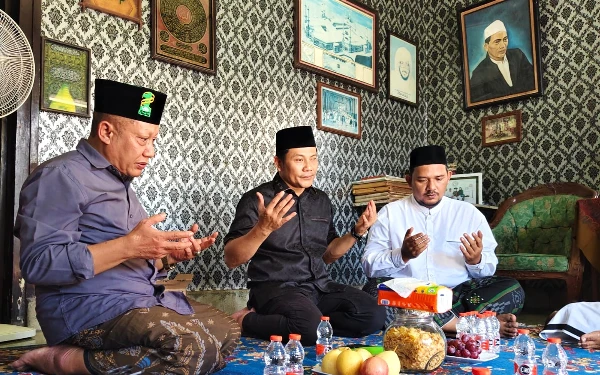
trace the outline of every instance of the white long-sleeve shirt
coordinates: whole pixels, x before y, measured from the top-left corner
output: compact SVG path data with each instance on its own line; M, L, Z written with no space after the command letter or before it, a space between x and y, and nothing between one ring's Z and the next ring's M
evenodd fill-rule
M498 261L494 251L497 245L490 228L483 214L472 204L443 197L438 205L430 209L419 205L412 195L404 199L387 204L378 212L378 219L369 232L368 241L361 261L367 277L411 277L432 282L452 288L472 278L479 278L494 275ZM460 239L466 232L470 236L480 230L483 235L483 248L481 262L476 265L467 265L460 249ZM412 235L423 233L429 237L430 241L427 249L417 257L405 263L402 259L401 250L405 234L410 227L414 228Z

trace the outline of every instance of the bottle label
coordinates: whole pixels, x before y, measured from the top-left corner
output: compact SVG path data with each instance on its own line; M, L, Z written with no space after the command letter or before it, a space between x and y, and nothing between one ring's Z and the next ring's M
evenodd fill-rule
M537 367L535 363L524 363L519 365L515 361L514 366L515 375L537 375Z
M326 354L330 349L331 348L327 345L320 344L316 344L316 353L318 356Z

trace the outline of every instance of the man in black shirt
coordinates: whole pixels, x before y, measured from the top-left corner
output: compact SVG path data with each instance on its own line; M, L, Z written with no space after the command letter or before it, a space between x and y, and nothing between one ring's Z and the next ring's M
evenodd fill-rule
M331 202L324 192L312 186L318 167L317 151L311 126L281 129L276 136L276 155L274 159L278 172L272 181L263 184L244 194L239 203L229 232L225 238L225 261L229 268L233 268L248 262L248 285L250 292L248 307L232 315L248 334L265 339L274 334L287 338L290 333L301 333L303 345L314 345L317 338L316 329L322 315L330 317L335 336L362 337L384 328L385 310L368 294L357 289L334 282L329 277L326 266L341 257L358 241L365 237L369 228L377 219L375 204L371 201L350 233L340 237L335 233Z

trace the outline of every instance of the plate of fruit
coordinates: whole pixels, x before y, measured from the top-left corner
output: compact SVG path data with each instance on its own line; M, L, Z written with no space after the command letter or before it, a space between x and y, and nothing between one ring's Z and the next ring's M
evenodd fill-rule
M377 354L373 356L371 348L360 347L356 348L340 347L329 351L324 357L321 364L313 367L312 370L313 375L328 375L332 374L345 375L379 375L398 374L400 371L400 361L397 355L394 351L383 351L383 348L374 350Z
M461 362L466 362L475 363L484 362L498 358L498 354L486 352L482 352L480 345L474 338L464 335L459 339L447 340L447 352L446 359Z

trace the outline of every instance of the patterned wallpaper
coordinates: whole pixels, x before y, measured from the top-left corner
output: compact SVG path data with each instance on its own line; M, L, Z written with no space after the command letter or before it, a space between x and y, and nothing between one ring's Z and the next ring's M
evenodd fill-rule
M91 48L92 78L107 78L152 87L167 93L169 97L161 128L157 156L142 177L133 184L149 214L168 212L168 218L162 225L162 229L183 229L198 221L203 235L216 230L226 234L233 217L238 200L244 192L271 178L275 172L273 161L275 132L281 128L302 125L316 126L316 83L321 77L293 68L293 1L259 1L225 0L217 2L217 75L213 76L150 59L150 0L142 0L144 23L141 31L135 23L92 10L81 11L76 0L44 0L42 4L42 34L47 37ZM350 182L364 176L385 173L399 176L406 167L409 150L426 142L426 105L415 108L387 100L385 80L385 37L387 28L413 37L425 34L425 25L419 21L423 14L419 0L403 1L366 1L380 13L379 39L379 78L382 87L378 94L362 91L363 135L360 140L314 130L320 155L320 167L316 185L331 196L335 210L335 225L340 235L348 231L358 217L351 204ZM178 266L177 272L193 273L193 289L233 289L245 287L245 266L230 270L224 265L222 235L216 245L194 260ZM74 148L79 139L88 135L90 119L42 112L39 141L40 162ZM329 268L333 278L343 283L358 284L365 280L359 262L361 249L355 248ZM426 86L422 77L420 87Z
M429 142L444 145L461 172L484 172L484 201L496 205L505 198L537 184L555 181L575 181L599 189L600 116L598 110L600 64L596 50L600 50L600 4L593 0L540 0L541 48L546 91L543 97L469 111L463 110L456 10L477 1L437 2L370 0L363 2L379 11L379 93L358 90L362 94L363 134L361 141L314 129L320 156L320 170L315 184L329 194L335 207L335 226L340 234L345 233L358 218L350 199L350 182L363 176L384 173L400 176L406 167L409 150ZM227 232L241 194L274 175L272 161L275 131L288 126L316 125L316 82L323 77L293 68L293 1L260 1L222 0L217 3L217 76L213 76L150 59L149 0L142 0L144 25L140 31L135 23L92 10L81 12L76 0L43 0L42 35L92 49L92 78L108 78L155 88L169 94L158 146L158 153L148 169L134 184L148 213L168 212L163 229L183 229L198 221L201 233ZM420 73L419 82L420 106L415 108L386 99L386 29L419 42ZM245 287L245 266L230 270L224 265L222 235L215 246L193 261L178 266L177 272L193 273L193 289L233 289ZM89 133L89 119L41 112L39 154L42 161L74 148L78 140ZM523 110L523 140L519 143L481 148L481 117L517 109ZM361 249L355 248L329 268L334 280L355 285L365 280L359 262Z
M542 60L545 96L469 111L463 110L462 83L456 10L477 2L471 1L435 2L426 10L434 26L428 33L430 42L425 45L430 58L427 69L429 98L427 114L428 118L428 142L445 145L450 156L458 162L459 173L483 172L483 200L495 205L507 198L530 187L549 182L566 181L578 182L596 189L600 188L600 168L600 106L600 60L597 53L600 48L600 3L596 0L539 0ZM489 147L481 147L481 117L517 109L523 110L522 142Z

